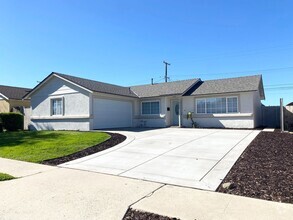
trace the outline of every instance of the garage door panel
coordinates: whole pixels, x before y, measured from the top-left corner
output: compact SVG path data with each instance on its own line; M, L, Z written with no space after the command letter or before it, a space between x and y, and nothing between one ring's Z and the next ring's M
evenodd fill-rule
M132 125L132 102L114 100L102 99L94 99L94 110L93 108L94 116L94 129L109 128L114 128L131 127Z

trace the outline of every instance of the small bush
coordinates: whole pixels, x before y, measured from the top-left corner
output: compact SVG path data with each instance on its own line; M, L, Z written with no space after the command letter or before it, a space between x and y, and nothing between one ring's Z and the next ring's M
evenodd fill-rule
M3 128L7 130L8 131L12 131L23 130L24 124L24 116L22 114L18 113L0 113L0 120L1 118ZM1 124L0 126L1 127ZM0 129L1 131L1 128Z
M0 133L4 132L3 131L3 125L2 120L0 115Z

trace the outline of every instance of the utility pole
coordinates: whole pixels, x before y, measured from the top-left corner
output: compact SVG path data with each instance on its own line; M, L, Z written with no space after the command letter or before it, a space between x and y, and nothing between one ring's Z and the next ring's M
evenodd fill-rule
M166 62L167 61L163 61L163 62L165 65L165 82L169 81L168 80L168 65L172 65L171 64Z

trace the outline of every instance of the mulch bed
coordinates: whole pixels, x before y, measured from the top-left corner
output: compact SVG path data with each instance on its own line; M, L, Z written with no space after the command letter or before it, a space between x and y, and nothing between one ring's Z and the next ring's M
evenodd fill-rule
M122 220L180 220L177 218L172 218L164 216L159 215L157 214L136 210L129 208L126 213Z
M293 203L293 135L288 133L281 133L277 131L275 132L261 132L252 142L247 148L234 165L217 190L219 192L227 193L231 194L263 199L273 201L289 203ZM229 187L223 188L223 183L231 183Z
M126 138L125 136L117 133L110 133L106 132L111 136L111 138L104 142L99 144L85 149L80 151L63 157L47 160L41 162L42 164L49 165L58 165L64 163L80 158L99 152L107 149L117 145L118 144L124 141Z

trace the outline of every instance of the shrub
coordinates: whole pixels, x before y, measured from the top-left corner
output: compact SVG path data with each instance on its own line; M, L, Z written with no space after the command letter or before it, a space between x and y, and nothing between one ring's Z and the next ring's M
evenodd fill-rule
M23 130L24 124L24 116L22 114L18 113L0 113L0 116L2 123L3 128L9 131L12 131Z
M3 132L3 126L2 121L0 116L0 133Z

